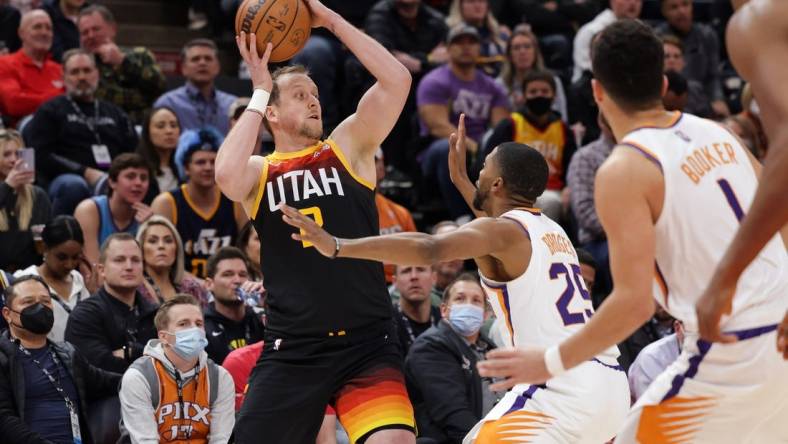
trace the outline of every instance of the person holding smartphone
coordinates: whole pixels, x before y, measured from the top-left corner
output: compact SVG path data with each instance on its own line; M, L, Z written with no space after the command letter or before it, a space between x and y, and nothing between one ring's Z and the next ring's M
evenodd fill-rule
M49 222L51 204L45 191L33 184L35 177L34 166L30 160L26 161L19 157L25 143L18 131L7 129L0 129L0 243L3 247L0 251L0 268L10 272L40 263L41 258L34 245L33 229Z

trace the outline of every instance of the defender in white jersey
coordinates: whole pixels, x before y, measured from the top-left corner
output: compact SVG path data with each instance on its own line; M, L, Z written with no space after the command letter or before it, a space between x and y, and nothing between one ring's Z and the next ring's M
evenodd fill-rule
M722 322L723 330L739 339L733 344L711 344L697 338L695 305L752 201L756 188L759 165L736 138L713 122L664 110L660 98L667 85L662 74L662 44L650 28L639 21L621 20L607 27L598 37L592 50L595 98L620 143L597 173L595 194L599 216L608 238L615 289L585 327L561 344L556 355L538 351L509 353L505 360L496 357L480 364L480 375L510 377L513 383L536 383L585 361L610 345L620 342L653 314L651 295L670 313L684 323L687 333L680 357L657 378L633 408L615 442L668 443L772 443L788 441L788 365L775 350L775 331L788 305L788 258L782 238L774 237L741 277L729 315Z
M546 161L535 149L519 143L503 143L490 153L480 174L477 191L465 173L464 120L461 116L458 137L452 137L450 153L450 166L455 184L480 217L452 232L433 236L420 233L403 233L358 239L338 239L325 232L310 218L289 207L283 207L285 221L301 230L292 238L311 243L327 257L349 257L385 261L391 263L428 265L447 260L474 258L479 268L490 302L506 326L504 336L510 345L523 348L555 346L582 326L593 314L590 296L582 279L575 250L562 228L532 207L537 197L544 191L548 173ZM619 351L613 345L567 373L544 384L515 386L470 432L463 442L495 443L504 441L546 443L600 443L611 439L623 422L629 406L629 390L626 376L615 360Z

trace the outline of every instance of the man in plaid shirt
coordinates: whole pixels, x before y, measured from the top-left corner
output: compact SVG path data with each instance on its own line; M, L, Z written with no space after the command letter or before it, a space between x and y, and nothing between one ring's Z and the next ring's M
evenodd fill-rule
M143 47L121 49L114 43L116 32L116 23L113 15L104 5L92 5L80 11L77 24L80 33L81 47L95 54L100 77L100 83L96 97L114 104L123 109L134 123L141 124L144 111L151 107L156 98L164 92L165 78L157 64L151 51Z
M578 240L580 245L592 254L598 265L595 289L597 293L606 294L612 289L612 281L610 276L607 241L604 231L599 221L594 202L594 183L595 175L598 169L610 154L616 143L608 124L600 112L597 120L601 131L598 139L579 149L571 159L566 177L568 186L570 190L570 204L578 225Z

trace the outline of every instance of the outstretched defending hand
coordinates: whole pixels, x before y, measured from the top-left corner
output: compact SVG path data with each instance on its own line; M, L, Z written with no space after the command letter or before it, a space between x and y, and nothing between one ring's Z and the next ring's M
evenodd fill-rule
M541 384L551 378L544 361L544 349L536 347L526 348L509 348L490 351L486 356L486 360L480 361L477 365L480 375L483 377L504 378L490 386L490 390L497 391L508 390L518 384Z
M273 48L271 42L267 42L265 51L262 57L259 56L257 49L257 41L255 33L249 34L248 43L246 33L242 31L240 36L236 35L236 42L241 55L248 68L254 89L262 89L270 93L272 90L273 83L271 75L268 69L268 62Z
M321 254L328 257L332 257L336 249L336 243L335 238L324 230L311 218L301 213L296 209L286 205L282 205L281 209L283 213L283 220L290 225L299 228L300 232L290 235L294 240L312 244Z
M465 115L464 113L460 115L457 132L450 135L449 142L449 154L448 158L450 177L451 181L456 185L465 182L470 182L467 172L466 157L466 142Z
M732 286L720 287L715 279L696 303L696 312L699 332L702 339L711 342L731 343L738 341L736 336L721 333L720 322L723 315L731 313L733 296L735 291L735 282Z

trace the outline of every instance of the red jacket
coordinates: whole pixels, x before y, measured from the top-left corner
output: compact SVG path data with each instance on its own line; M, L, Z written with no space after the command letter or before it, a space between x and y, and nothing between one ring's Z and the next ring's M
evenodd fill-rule
M22 117L34 113L42 103L64 92L63 73L61 65L55 62L48 56L40 69L21 49L12 54L0 57L0 112L11 118L13 124Z

